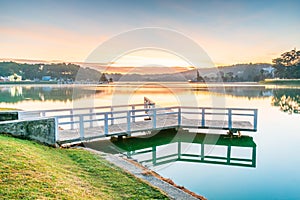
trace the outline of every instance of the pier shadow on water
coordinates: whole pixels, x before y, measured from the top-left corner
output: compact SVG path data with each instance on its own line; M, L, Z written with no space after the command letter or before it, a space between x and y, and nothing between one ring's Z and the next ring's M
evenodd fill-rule
M184 130L174 131L176 130L163 130L156 134L152 133L145 136L133 137L120 139L116 138L113 138L109 141L99 141L86 144L91 148L105 152L114 154L121 153L135 160L145 166L150 168L155 167L162 166L176 162L186 162L212 164L256 168L256 144L251 136L235 136L231 137L227 135L195 133Z

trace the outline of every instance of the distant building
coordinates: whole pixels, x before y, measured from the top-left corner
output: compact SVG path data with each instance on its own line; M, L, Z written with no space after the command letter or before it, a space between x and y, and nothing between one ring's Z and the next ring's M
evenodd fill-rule
M15 73L16 74L14 74L10 76L8 76L8 80L11 81L21 81L22 80L22 76L20 76Z
M10 80L6 77L4 77L0 76L0 82L5 82Z
M273 78L274 76L274 74L275 68L274 68L270 66L266 68L263 68L263 70L265 74L270 74Z
M51 80L51 76L43 76L42 79L42 81L50 81Z

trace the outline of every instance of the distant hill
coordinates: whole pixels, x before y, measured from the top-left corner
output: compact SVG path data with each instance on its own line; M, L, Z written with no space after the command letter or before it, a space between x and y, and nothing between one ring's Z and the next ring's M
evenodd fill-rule
M198 70L200 75L207 81L215 81L219 80L226 81L249 81L247 82L259 81L261 78L261 70L265 68L272 67L272 64L262 63L253 64L240 64L228 66L223 66L215 68L199 68ZM186 81L195 79L197 75L196 69L185 71L184 72L170 73L160 74L162 73L152 74L136 74L138 73L132 74L131 73L125 74L107 74L107 77L113 78L113 80L118 81ZM159 70L159 68L156 69Z

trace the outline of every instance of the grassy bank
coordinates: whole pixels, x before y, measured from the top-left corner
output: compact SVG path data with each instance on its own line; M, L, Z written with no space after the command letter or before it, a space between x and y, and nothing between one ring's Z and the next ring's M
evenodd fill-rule
M1 199L168 199L161 192L120 169L112 165L102 158L84 150L76 149L58 149L47 147L31 141L19 139L4 135L0 135L0 189Z
M0 111L4 111L13 110L17 110L19 109L9 108L1 108L0 106Z

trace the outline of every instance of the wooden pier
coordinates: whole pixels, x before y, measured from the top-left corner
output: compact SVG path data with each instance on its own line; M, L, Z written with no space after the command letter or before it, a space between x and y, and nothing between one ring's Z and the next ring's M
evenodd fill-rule
M146 97L143 104L136 104L86 108L80 108L52 110L29 111L19 112L19 119L23 119L41 116L42 117L55 117L56 121L57 129L56 141L61 144L84 141L89 141L105 137L118 136L130 136L134 133L147 132L155 130L161 130L175 128L200 129L214 129L229 130L230 132L245 131L257 132L257 109L233 108L192 107L180 106L162 107L158 107Z

